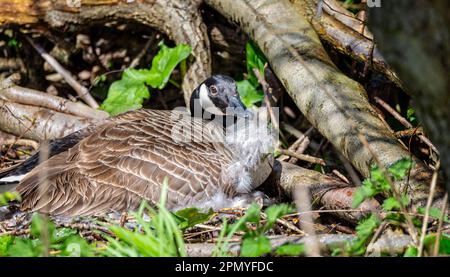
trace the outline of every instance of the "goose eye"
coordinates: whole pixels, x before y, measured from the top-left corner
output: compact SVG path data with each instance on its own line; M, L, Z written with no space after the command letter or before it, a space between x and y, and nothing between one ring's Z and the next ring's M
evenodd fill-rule
M211 94L212 95L214 96L218 94L218 91L216 86L212 85L211 85L209 89Z

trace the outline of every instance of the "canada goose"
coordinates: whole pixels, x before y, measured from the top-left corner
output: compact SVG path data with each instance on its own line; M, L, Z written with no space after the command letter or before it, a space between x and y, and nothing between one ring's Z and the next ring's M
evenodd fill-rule
M55 215L89 215L102 214L109 211L123 211L136 209L143 199L153 203L158 201L164 179L168 178L167 206L173 210L188 206L208 207L217 208L229 205L241 195L246 195L263 182L271 172L272 155L270 155L274 137L266 126L258 127L241 101L233 79L223 75L214 75L203 82L192 94L190 104L190 114L183 110L154 110L142 109L125 113L108 119L100 124L89 127L69 136L67 146L60 142L56 151L54 143L50 152L60 152L37 166L23 177L16 189L22 196L21 210L26 211L38 211ZM228 136L222 125L231 114L233 121L234 135ZM209 120L201 118L211 115L220 120ZM245 118L243 125L239 126L235 120Z

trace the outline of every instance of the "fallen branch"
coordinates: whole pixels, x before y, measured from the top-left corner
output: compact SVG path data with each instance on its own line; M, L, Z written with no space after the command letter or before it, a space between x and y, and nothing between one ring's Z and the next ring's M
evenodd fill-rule
M40 141L40 140L61 138L76 131L84 128L97 121L92 119L83 118L43 108L27 105L19 104L3 100L0 100L0 129L6 132L28 139Z
M273 183L282 189L282 192L292 198L297 187L302 186L307 187L310 193L313 205L322 207L323 209L334 210L333 214L351 223L356 223L371 211L377 211L380 206L378 202L372 199L364 201L357 210L352 209L352 202L353 194L358 187L351 187L346 183L339 180L312 170L305 169L295 165L285 162L275 162L273 169L273 173L269 178L268 182Z
M16 103L51 109L62 113L66 113L85 118L90 118L98 120L104 119L109 116L106 112L94 109L86 105L79 102L73 102L63 98L27 88L16 86L14 86L0 91L0 98Z

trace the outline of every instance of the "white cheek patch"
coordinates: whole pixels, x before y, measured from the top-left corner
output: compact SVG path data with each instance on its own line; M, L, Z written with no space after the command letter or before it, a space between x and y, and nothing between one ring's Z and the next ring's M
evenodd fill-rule
M205 84L202 84L200 88L200 104L204 110L210 113L218 115L224 115L222 111L216 107L208 95L208 90Z

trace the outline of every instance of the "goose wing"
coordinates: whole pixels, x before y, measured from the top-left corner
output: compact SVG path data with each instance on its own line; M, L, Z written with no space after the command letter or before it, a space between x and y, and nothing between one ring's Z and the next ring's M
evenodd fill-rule
M231 161L231 154L216 137L217 130L201 120L187 117L182 113L152 110L140 110L124 114L98 127L96 131L82 140L72 148L53 157L42 163L27 175L17 189L23 196L22 209L27 210L38 210L51 214L84 215L98 214L113 210L121 211L136 208L144 198L153 203L158 202L164 178L168 178L169 189L167 203L168 208L186 205L209 198L222 187L228 189L227 193L232 194L231 186L225 184L221 172ZM188 129L186 133L180 136L180 132L182 128Z

